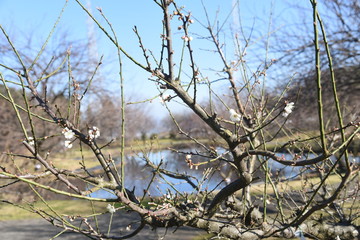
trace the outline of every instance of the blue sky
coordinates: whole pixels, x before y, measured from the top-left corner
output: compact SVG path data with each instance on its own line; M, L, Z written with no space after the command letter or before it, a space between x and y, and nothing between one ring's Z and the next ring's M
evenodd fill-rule
M131 1L97 0L85 1L81 2L86 6L90 1L93 13L100 22L104 22L95 7L100 7L112 24L118 35L119 41L125 50L143 62L142 54L138 47L138 41L132 29L136 24L142 37L145 48L152 49L157 55L160 48L160 35L162 31L160 9L150 0ZM53 25L66 1L64 0L0 0L0 22L11 36L18 37L19 33L27 35L32 34L40 47ZM240 15L246 36L251 33L250 29L253 28L253 47L249 47L250 54L261 54L265 47L255 40L265 36L268 30L269 16L272 11L272 22L271 31L282 27L292 21L296 22L296 17L285 0L240 0ZM200 22L206 23L204 10L200 0L179 0L178 5L184 5L186 10L191 11L196 20L190 29L190 33L194 34L193 46L195 50L195 59L200 62L204 72L209 75L210 80L214 80L218 77L211 69L220 70L221 65L217 55L207 50L214 50L214 46L209 44L209 42L196 36L207 36L207 30L201 26ZM229 44L227 56L231 60L233 41L232 34L238 31L239 23L236 10L235 17L227 18L236 0L203 0L212 22L218 14L219 25L223 25L224 32L220 37ZM69 1L56 32L67 31L72 38L87 41L89 29L88 18L86 14L74 0ZM124 61L124 74L128 96L134 95L138 99L144 99L157 95L158 91L152 82L147 81L149 74L140 70L128 61ZM97 57L104 54L105 62L116 61L116 50L100 30L95 26L95 34L97 41ZM118 92L118 63L113 64L102 70L106 73L108 87ZM173 32L178 40L175 51L180 52L182 44L181 39L182 33L174 28ZM225 91L228 84L220 83L216 87ZM161 104L151 104L159 111ZM262 61L254 63L254 66L260 65Z

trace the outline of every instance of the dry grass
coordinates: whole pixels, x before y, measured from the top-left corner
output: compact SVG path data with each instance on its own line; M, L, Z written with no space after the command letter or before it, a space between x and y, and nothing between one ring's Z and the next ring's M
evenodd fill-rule
M90 202L81 200L51 200L47 203L54 211L61 215L70 215L74 216L79 215L92 215L92 207ZM30 206L27 204L22 204L18 206L11 205L6 203L0 203L0 210L1 212L0 217L0 221L12 220L23 219L29 219L40 218L39 214L35 214L25 209L30 209ZM94 209L96 213L106 212L107 203L94 202ZM52 211L42 202L36 202L32 204L36 209L41 210L48 212Z
M64 169L73 170L81 168L81 164L85 163L86 167L89 168L95 167L99 165L99 163L96 159L94 153L86 146L80 151L75 146L73 149L67 150L63 152L57 153L49 157L54 165L58 168ZM157 139L153 140L140 141L140 140L131 142L125 149L125 154L130 154L142 152L157 151L166 149L170 147L185 146L190 146L192 142L188 140L164 139ZM103 149L103 153L106 157L110 156L113 158L120 156L120 147L116 143L110 146ZM201 141L205 142L206 140Z
M293 191L300 190L304 189L304 186L315 185L315 186L319 184L320 184L320 179L317 177L308 177L310 178L287 181L283 181L276 184L277 190L280 192ZM263 194L264 190L264 183L260 183L262 184L253 185L251 188L253 194L256 195ZM330 175L326 181L326 184L333 185L339 183L340 183L341 179L338 175ZM273 188L272 188L270 184L269 184L267 188L267 193L270 194L274 194Z

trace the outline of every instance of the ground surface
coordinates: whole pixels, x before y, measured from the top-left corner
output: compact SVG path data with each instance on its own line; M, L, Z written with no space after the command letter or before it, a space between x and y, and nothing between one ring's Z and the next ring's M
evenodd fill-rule
M13 240L46 240L50 239L60 232L61 232L61 229L53 226L44 220L42 219L30 219L26 220L0 221L0 239ZM176 232L172 232L176 229L169 229L166 233L164 229L152 230L147 228L129 240L153 240L157 239L182 240L189 240L193 239L197 236L204 234L203 232L189 228L179 228ZM111 233L115 234L117 232L122 231L127 234L130 233L125 231L126 224L129 219L114 217ZM64 233L55 239L64 240L81 240L90 239L85 236L79 234L67 232L69 233ZM103 218L99 218L99 224L106 229L109 217L105 215Z

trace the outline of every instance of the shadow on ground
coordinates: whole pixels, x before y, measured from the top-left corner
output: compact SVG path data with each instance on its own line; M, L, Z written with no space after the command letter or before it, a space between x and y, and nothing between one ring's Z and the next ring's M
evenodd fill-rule
M63 230L54 226L42 219L30 219L28 220L4 221L0 222L0 233L1 239L18 240L46 240L50 239ZM197 236L205 234L204 232L190 228L185 227L176 229L175 228L165 229L164 228L153 230L146 226L138 235L134 236L131 240L151 240L155 239L184 240L189 240L193 239ZM113 235L121 233L125 235L130 233L132 231L127 231L126 228L130 223L134 223L133 226L135 227L136 216L132 214L125 215L114 215L111 232ZM69 232L65 232L55 239L66 240L84 240L89 238L81 234ZM106 214L99 217L98 221L99 225L103 232L106 232L109 221L109 215Z

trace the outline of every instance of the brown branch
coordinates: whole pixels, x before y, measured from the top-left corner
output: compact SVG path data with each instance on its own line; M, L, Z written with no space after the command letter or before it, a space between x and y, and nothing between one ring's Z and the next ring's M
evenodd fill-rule
M207 30L208 28L211 37L217 49L217 51L221 58L225 67L225 71L228 75L228 79L231 85L231 87L235 101L240 112L244 117L246 115L245 110L241 102L240 97L237 91L237 87L236 86L233 75L233 70L226 61L225 55L224 54L222 50L219 42L212 30L212 26L208 26ZM245 118L247 124L249 119Z
M173 56L174 52L172 44L172 38L171 23L171 19L168 9L169 6L172 1L166 0L162 0L162 8L163 8L165 31L166 45L168 57L167 56L168 70L169 73L168 78L169 82L172 83L174 82L174 75L173 66L174 68Z
M112 182L116 182L116 180L115 176L106 162L105 158L101 151L101 150L96 144L94 141L90 141L87 137L87 136L81 133L80 130L76 129L74 125L69 121L66 119L62 118L58 118L54 112L46 103L40 96L35 87L31 79L27 75L27 80L29 87L30 90L32 94L38 102L39 104L44 110L52 119L55 123L61 124L62 127L67 127L74 132L79 139L91 148L105 172L107 176Z
M145 158L146 162L147 165L156 171L158 171L163 174L172 178L176 179L180 179L184 180L189 184L196 190L199 190L198 186L191 181L190 178L191 176L183 174L171 172L171 171L161 168L158 167L154 164L147 158Z
M143 46L142 40L137 29L137 26L134 26L133 30L137 37L138 37L139 45L139 46L142 50L144 57L145 58L148 69L151 69L151 65L149 61L149 57L146 53L147 49L145 49L144 44Z
M240 178L234 181L222 189L216 195L210 204L207 211L207 215L210 217L214 215L217 210L217 207L225 200L230 196L237 191L246 187L251 183L252 179L251 175L249 174L242 174Z
M213 233L217 235L222 236L229 239L235 239L252 240L263 239L263 236L270 234L277 237L284 238L293 238L295 232L294 228L290 228L282 229L281 232L276 232L281 226L275 226L264 223L260 228L255 229L251 229L243 228L238 225L233 224L226 222L218 221L210 219L197 218L185 224L188 226L195 227L195 228L202 229L210 233Z
M301 166L312 165L324 160L331 156L332 155L321 155L312 159L301 160L299 161L294 160L290 161L291 160L285 160L281 157L277 156L276 153L270 151L260 150L249 150L238 156L242 159L243 159L249 156L255 156L257 155L271 158L275 161L287 166Z
M342 143L342 144L332 151L327 153L328 154L322 154L319 156L312 159L308 159L297 161L295 159L291 161L287 160L285 160L282 158L278 156L276 156L276 153L270 151L262 150L248 150L240 155L239 157L240 161L245 158L249 156L258 155L268 157L284 165L289 166L301 166L312 165L322 161L328 158L343 148L347 149L349 145L352 141L353 139L360 130L360 126L358 126L356 130L348 137L347 141Z
M317 204L312 207L307 211L296 221L291 225L297 226L301 224L302 223L315 212L322 209L326 207L330 204L334 202L340 193L343 188L346 184L348 179L351 174L352 173L348 171L342 179L341 183L340 184L335 191L332 196L325 200L320 203Z
M81 194L81 192L78 187L77 187L71 183L68 179L65 178L54 168L45 160L40 156L30 144L25 141L23 143L30 152L35 156L37 160L43 164L46 169L47 169L55 176L61 181L66 184L69 188L75 191L76 193Z
M215 116L214 117L209 115L199 104L195 103L193 99L180 85L176 84L175 84L171 86L171 89L181 98L184 103L188 106L210 127L226 141L232 146L234 147L238 144L237 140L232 140L231 138L232 134L231 131L220 125L220 124Z
M172 214L174 214L182 219L184 219L184 217L182 217L178 214L177 210L173 207L166 209L162 209L153 211L151 210L145 209L139 206L138 203L135 202L128 198L122 191L116 190L115 193L119 200L134 211L138 213L144 217L155 217L168 216Z

